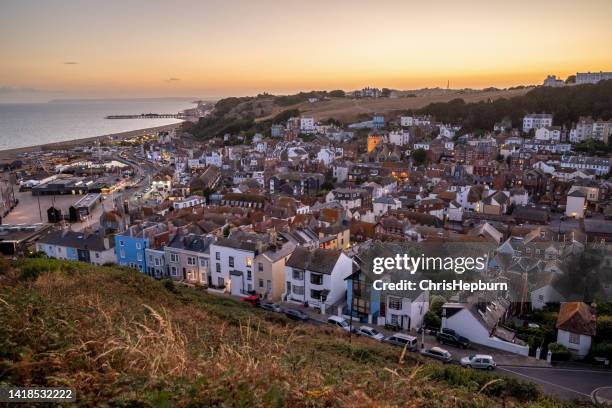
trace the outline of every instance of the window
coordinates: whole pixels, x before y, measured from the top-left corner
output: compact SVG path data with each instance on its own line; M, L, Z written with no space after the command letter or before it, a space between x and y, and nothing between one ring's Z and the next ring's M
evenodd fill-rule
M222 277L218 278L218 285L219 287L223 287L225 286L224 282L224 278L220 278Z
M544 297L541 293L539 296L538 294L538 299L539 301L543 301L544 299Z
M155 266L160 266L161 263L159 258L155 258L154 260Z
M100 256L98 252L96 252L95 255L96 258L99 258Z
M246 265L247 267L251 267L252 266L252 262L251 257L248 257L247 255L246 260Z
M304 293L304 287L302 286L295 286L294 284L292 291L293 289L293 293L297 295L303 295Z
M260 261L258 264L258 270L259 272L263 272L264 268L262 263Z
M125 244L123 240L120 240L119 243L120 246L124 246Z
M250 270L248 271L247 272L247 280L252 280L252 274Z
M221 265L218 263L216 263L216 271L217 273L221 273Z
M171 275L173 276L177 276L177 268L175 266L171 266L170 271L171 269Z
M401 310L402 308L402 300L401 298L393 297L389 297L389 309L397 310Z
M187 264L190 265L196 265L196 258L194 257L189 256L188 258L187 256Z
M292 274L294 280L303 280L303 271L297 270L298 269L293 269Z
M137 253L137 259L140 263L143 259L141 258L143 258L141 253L139 253L141 252Z
M400 324L399 323L398 315L392 314L391 317L391 324L396 326Z
M208 260L204 258L201 258L200 261L200 266L206 268L208 267Z
M170 260L172 263L176 263L178 262L178 258L179 258L177 253L170 253Z
M136 249L140 249L138 250L142 249L142 244L138 242L134 245L136 245Z
M234 257L230 256L228 259L229 265L229 267L232 267L233 269L234 265Z
M323 277L321 274L317 274L311 273L310 278L310 283L316 285L322 285L323 283Z
M271 280L267 280L266 285L267 285L266 289L269 293L272 289L272 284Z
M121 258L125 258L126 257L125 252L125 251L122 247L120 250L120 256Z
M264 283L263 279L259 279L259 287L262 288L264 287Z
M215 254L215 258L216 260L220 260L221 259L220 256L220 252L216 252Z
M311 298L321 300L321 291L319 290L311 290L310 292L310 296Z
M569 335L569 341L570 343L579 345L580 343L580 334L578 334L570 332Z

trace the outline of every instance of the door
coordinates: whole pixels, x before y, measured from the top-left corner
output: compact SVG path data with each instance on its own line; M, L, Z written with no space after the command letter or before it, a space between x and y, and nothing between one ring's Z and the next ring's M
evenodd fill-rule
M244 291L243 277L242 274L231 274L231 278L230 287L231 285L230 293L237 296L242 295Z

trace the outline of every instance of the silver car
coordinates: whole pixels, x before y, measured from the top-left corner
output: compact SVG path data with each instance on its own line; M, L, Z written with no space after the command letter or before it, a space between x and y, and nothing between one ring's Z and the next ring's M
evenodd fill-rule
M477 354L475 355L463 357L460 361L460 364L464 367L470 368L481 369L493 370L496 366L496 364L492 356L486 355Z
M451 353L447 350L439 347L433 347L428 349L423 349L420 353L425 356L439 360L447 363L452 361L452 357Z

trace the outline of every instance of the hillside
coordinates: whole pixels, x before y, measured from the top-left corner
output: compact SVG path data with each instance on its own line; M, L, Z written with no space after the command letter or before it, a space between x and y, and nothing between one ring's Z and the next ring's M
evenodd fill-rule
M354 406L470 407L516 406L545 407L562 406L542 396L533 386L510 379L492 381L490 374L424 362L415 353L408 353L403 357L400 349L355 337L350 344L345 334L326 328L294 323L279 315L252 308L230 299L211 295L197 289L179 287L150 279L137 272L116 267L96 267L79 263L40 259L21 259L12 265L2 262L0 278L0 382L4 385L68 386L76 388L78 405L92 406L104 401L113 406L247 406L251 407Z
M486 101L523 95L531 88L508 90L489 90L485 91L471 90L438 90L438 92L428 91L415 91L412 97L388 98L364 98L360 99L346 98L333 98L329 100L312 103L304 102L287 106L276 106L270 115L265 116L257 120L265 120L286 109L298 109L304 116L312 116L317 120L323 120L331 118L347 123L364 119L367 114L367 120L373 113L390 114L404 111L420 109L432 103L447 102L457 98L461 98L468 102Z

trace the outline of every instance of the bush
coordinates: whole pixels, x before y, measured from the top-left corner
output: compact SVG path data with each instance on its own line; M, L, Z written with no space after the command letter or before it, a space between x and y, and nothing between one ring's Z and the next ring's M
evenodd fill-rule
M612 361L612 342L608 341L598 343L592 346L589 355L590 358L599 357L605 357Z
M438 316L441 316L442 310L442 306L445 302L446 304L446 300L443 296L439 295L435 295L431 297L430 302L430 310Z
M499 397L510 397L515 398L521 401L529 401L537 399L540 395L540 391L535 384L524 382L514 378L510 377L499 378L495 375L487 372L468 369L456 366L434 366L431 378L444 381L452 386L464 387L476 392L481 392L488 396Z
M423 322L424 322L424 326L427 328L434 328L439 331L441 324L441 320L439 316L430 310L425 314Z
M551 343L548 345L548 349L552 354L552 359L556 361L565 361L569 360L570 356L570 352L569 351L566 347L558 343L554 342L555 343Z

